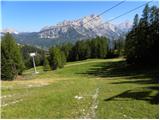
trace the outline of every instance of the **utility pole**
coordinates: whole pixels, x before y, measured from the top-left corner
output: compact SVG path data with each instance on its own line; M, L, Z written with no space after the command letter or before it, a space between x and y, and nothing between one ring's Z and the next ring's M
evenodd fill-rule
M30 53L31 58L32 56L33 63L35 74L37 74L38 73L36 69L36 66L34 56L36 56L36 54L34 53Z

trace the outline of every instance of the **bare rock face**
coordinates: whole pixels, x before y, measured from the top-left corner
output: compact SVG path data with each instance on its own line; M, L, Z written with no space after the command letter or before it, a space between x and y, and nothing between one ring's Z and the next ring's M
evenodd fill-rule
M75 34L79 34L77 39L83 39L92 38L96 36L105 36L109 38L118 38L116 37L120 36L121 32L128 30L131 28L131 24L127 23L125 23L118 25L114 25L110 23L107 23L103 24L105 21L102 20L102 18L93 14L94 15L87 16L81 19L70 21L66 21L66 20L54 26L47 26L41 29L39 33L40 38L48 38L52 39L56 38L57 39L61 38L68 40L66 39L71 39L75 38ZM74 32L71 31L73 30Z
M18 33L15 29L11 28L5 28L7 29L0 30L0 33L5 34L5 33L18 34Z

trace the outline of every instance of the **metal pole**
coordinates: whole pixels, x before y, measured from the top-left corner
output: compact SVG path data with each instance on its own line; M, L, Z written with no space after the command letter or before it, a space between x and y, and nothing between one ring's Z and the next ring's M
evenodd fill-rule
M36 68L34 57L33 55L33 62L35 73L37 73Z

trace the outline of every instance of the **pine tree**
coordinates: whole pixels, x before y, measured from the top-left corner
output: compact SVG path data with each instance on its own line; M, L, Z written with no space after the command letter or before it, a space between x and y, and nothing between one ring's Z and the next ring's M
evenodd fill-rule
M24 64L23 62L21 53L19 47L16 43L15 40L11 34L7 33L6 33L3 38L2 36L1 49L1 55L2 59L1 62L1 66L2 80L13 80L19 73L19 75L22 74L22 73L24 69Z
M126 56L128 64L129 63L150 65L153 64L155 65L158 64L158 60L159 36L159 28L158 30L159 24L159 15L158 8L154 6L150 8L147 4L143 10L143 14L137 26L137 18L135 15L134 22L134 26L136 25L136 27L134 27L133 28L128 34L126 38L125 51Z
M63 45L62 45L61 49L64 53L67 60L68 61L70 61L71 60L70 55L69 55L72 49L73 45L71 43L67 43Z
M147 26L149 21L149 15L150 9L148 4L146 4L145 8L144 8L141 20L142 23L143 21L144 26L148 27Z
M139 23L139 18L138 14L136 14L133 21L133 29L137 28Z
M150 56L150 62L155 64L156 66L159 62L159 10L156 6L152 6L150 9L150 17L149 15L150 23L149 32L150 34L148 44L149 44L148 48L149 52L148 53Z
M63 68L66 62L66 57L63 51L60 51L60 58L58 66L59 68Z
M45 71L49 71L50 69L49 61L48 61L47 57L44 56L44 57L43 70Z
M66 62L65 54L59 49L61 48L56 47L52 47L49 51L50 57L49 55L50 66L51 64L51 69L55 70L55 69L64 67L64 65Z

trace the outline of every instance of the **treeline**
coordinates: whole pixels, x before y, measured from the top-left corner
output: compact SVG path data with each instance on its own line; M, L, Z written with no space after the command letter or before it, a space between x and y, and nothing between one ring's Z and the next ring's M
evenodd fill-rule
M109 57L114 56L114 54L113 50L109 49L109 40L105 37L98 37L88 40L77 41L74 45L70 43L68 43L54 47L50 48L49 51L49 55L48 59L51 67L53 70L58 68L62 68L66 62L76 61L83 60L91 58L107 58L109 54L111 56Z
M36 66L42 66L43 64L44 71L53 70L64 67L65 63L69 61L73 61L84 60L90 58L100 58L115 57L115 51L117 50L111 50L109 47L109 41L107 38L103 37L97 37L89 40L85 40L79 41L74 44L68 43L50 48L49 51L45 51L32 46L24 45L20 45L16 44L14 37L11 34L7 33L2 38L2 48L1 55L2 59L1 63L2 67L2 71L1 79L4 80L12 80L16 78L16 76L22 74L23 69L28 69L32 67L33 67L33 63L32 58L29 54L33 52L37 53L36 54L35 59Z
M67 61L75 61L84 60L90 58L106 58L107 54L107 52L109 49L108 39L104 37L97 37L90 40L87 40L77 41L75 45L70 44L70 43L62 45L63 46L59 46L60 50L64 52L67 59Z
M97 36L96 38L85 40L78 41L74 44L68 43L54 47L50 48L49 51L49 55L48 60L50 64L51 69L56 70L54 69L61 68L65 65L66 62L69 62L83 60L91 58L109 58L118 57L124 54L124 38L119 38L118 40L114 41L112 49L110 46L109 39L108 39L105 37L99 37Z
M126 37L125 51L126 59L129 64L138 64L153 65L157 65L158 67L159 57L159 8L158 8L155 6L150 7L147 5L146 5L143 11L142 18L141 16L140 20L138 14L136 14L134 19L133 26L132 30L130 31Z
M21 46L22 57L25 65L26 69L33 67L33 64L32 59L29 55L29 53L34 52L36 52L35 61L36 65L38 66L42 65L46 66L50 65L50 68L54 70L58 68L62 68L66 62L84 60L90 58L101 58L114 57L119 55L119 53L117 52L119 48L118 45L119 42L115 42L114 49L111 50L109 47L109 40L105 37L97 37L95 38L86 40L78 41L74 44L68 43L66 43L62 45L58 45L50 48L49 51L45 51L32 46L24 45L26 46ZM45 70L47 70L46 68Z

